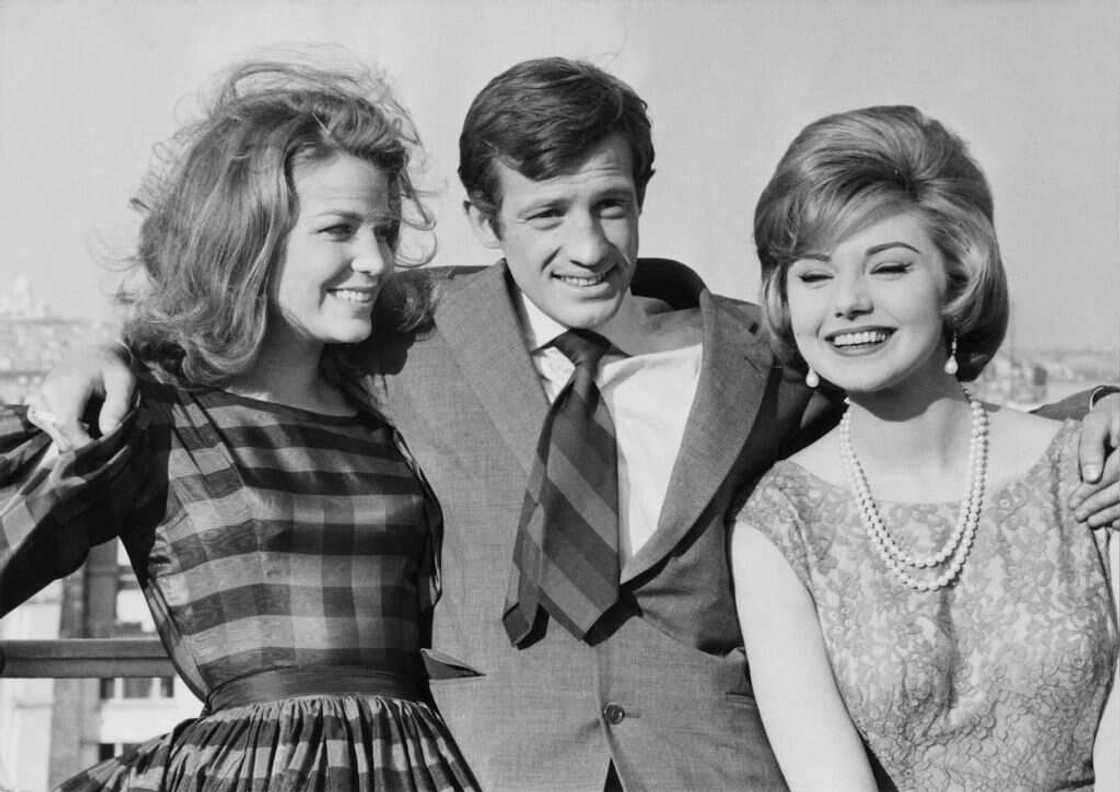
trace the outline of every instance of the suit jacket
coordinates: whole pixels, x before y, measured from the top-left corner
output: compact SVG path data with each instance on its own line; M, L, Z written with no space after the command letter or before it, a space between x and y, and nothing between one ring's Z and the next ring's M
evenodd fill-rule
M751 486L774 460L793 451L808 415L827 420L824 409L810 405L811 392L799 382L784 381L761 332L758 306L708 293L690 271L664 278L669 261L641 260L633 286L635 293L667 298L678 307L700 305L704 327L702 371L656 532L622 569L622 600L604 619L599 639L591 646L551 623L543 640L522 651L511 646L501 622L524 491L548 403L524 343L504 263L466 274L452 268L440 278L442 295L431 332L380 345L376 385L386 413L399 428L443 506L445 525L441 600L435 608L432 643L438 662L432 681L433 696L483 787L489 790L601 790L611 760L627 790L785 790L785 784L764 735L749 682L729 576L727 520Z

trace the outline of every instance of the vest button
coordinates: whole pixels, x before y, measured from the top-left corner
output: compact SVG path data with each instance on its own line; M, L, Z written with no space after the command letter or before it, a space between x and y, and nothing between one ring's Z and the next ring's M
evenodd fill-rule
M606 722L611 725L619 725L625 718L626 714L623 707L619 705L611 703L606 705L603 709L602 713Z

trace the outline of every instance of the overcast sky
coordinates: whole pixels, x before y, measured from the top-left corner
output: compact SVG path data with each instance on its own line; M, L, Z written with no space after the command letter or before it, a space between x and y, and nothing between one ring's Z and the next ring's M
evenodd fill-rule
M439 216L440 263L488 264L492 255L475 244L458 209L463 193L455 177L457 132L469 101L488 79L520 59L551 54L588 58L630 82L649 101L658 155L642 223L642 253L679 258L695 267L715 290L746 298L757 294L758 268L749 231L755 200L785 147L802 126L826 113L870 104L913 103L963 135L991 180L1014 303L1013 343L1022 347L1091 345L1120 350L1120 8L1116 0L1051 2L960 0L952 2L836 2L677 0L570 2L532 0L299 2L269 0L119 1L0 0L0 290L18 273L28 274L38 295L62 315L107 317L113 277L106 263L126 253L135 227L126 203L148 164L152 146L194 115L197 95L230 62L278 46L336 43L385 70L414 114L430 152L422 178Z

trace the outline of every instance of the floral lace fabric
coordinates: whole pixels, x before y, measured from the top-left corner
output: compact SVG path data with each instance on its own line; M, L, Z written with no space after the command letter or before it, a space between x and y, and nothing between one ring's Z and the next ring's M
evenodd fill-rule
M1115 611L1108 583L1107 533L1076 523L1065 504L1077 480L1077 424L1067 423L1027 473L988 492L974 546L957 581L934 593L913 592L886 568L864 527L850 491L822 480L795 463L781 461L762 479L738 520L764 533L780 550L812 596L838 687L854 722L887 775L900 790L1052 790L1093 788L1092 750L1100 716L1112 682L1118 649ZM944 545L956 526L957 503L917 504L878 502L881 515L898 542L912 553L925 556Z

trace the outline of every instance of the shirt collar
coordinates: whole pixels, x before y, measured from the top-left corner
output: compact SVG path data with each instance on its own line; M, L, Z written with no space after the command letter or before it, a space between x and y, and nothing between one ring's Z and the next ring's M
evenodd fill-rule
M516 289L516 305L526 346L531 352L535 352L549 345L560 335L568 329L546 314L531 301L520 289Z
M517 309L526 346L532 352L536 352L546 347L566 331L570 329L549 316L528 298L518 287L515 291ZM635 307L632 293L627 288L620 306L615 315L601 326L591 329L610 340L614 348L625 353L613 340L619 337L619 328L633 326L637 320L634 314Z

